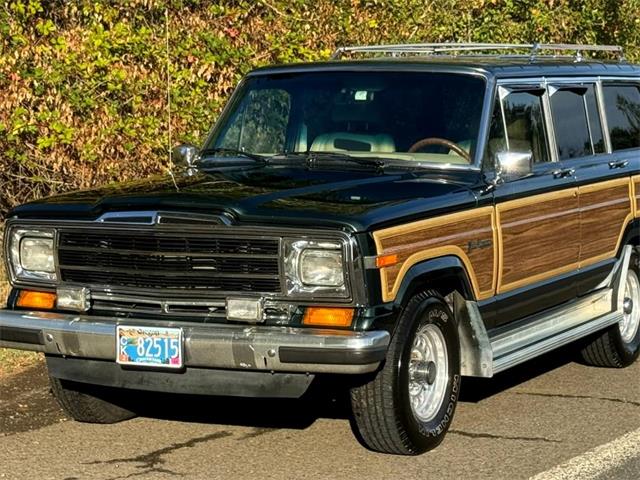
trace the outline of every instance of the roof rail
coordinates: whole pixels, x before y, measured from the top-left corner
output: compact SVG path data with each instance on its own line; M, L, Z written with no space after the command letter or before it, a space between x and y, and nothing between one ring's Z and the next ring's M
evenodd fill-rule
M578 62L583 60L583 52L592 52L609 53L617 56L619 61L624 62L623 47L615 45L590 45L568 44L546 44L542 43L522 44L467 43L418 43L412 44L368 45L363 46L341 47L337 48L331 56L331 60L339 60L345 54L378 54L384 56L433 55L472 55L476 52L507 51L526 51L526 53L511 55L496 54L496 56L507 56L528 57L532 61L539 57L570 58ZM559 52L572 52L572 55L558 55ZM545 51L557 52L550 55L541 55ZM487 55L485 52L479 55Z

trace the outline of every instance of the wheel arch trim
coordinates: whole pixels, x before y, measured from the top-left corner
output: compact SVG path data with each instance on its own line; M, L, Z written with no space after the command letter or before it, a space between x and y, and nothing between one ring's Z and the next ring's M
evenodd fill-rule
M431 282L431 287L437 289L437 285L433 285L434 277L440 276L451 275L457 280L460 287L460 294L468 299L474 299L474 292L473 285L470 279L466 265L458 256L452 255L447 255L439 257L427 259L414 264L407 268L397 289L395 297L392 299L397 305L401 305L406 302L413 292L418 288L429 285Z

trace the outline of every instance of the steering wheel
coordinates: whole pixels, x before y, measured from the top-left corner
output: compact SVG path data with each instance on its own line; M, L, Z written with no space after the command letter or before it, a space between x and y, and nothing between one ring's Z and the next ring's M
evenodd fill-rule
M426 146L433 145L442 145L452 150L468 162L471 163L471 161L469 153L457 144L449 140L443 138L433 137L429 137L417 141L408 149L408 153L414 153Z

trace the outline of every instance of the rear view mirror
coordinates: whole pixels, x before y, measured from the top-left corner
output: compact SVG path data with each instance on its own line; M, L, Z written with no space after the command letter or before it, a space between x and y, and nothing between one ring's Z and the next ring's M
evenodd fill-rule
M521 152L510 151L506 152L499 152L496 156L496 168L498 178L502 181L507 182L528 176L533 172L533 156L531 152Z

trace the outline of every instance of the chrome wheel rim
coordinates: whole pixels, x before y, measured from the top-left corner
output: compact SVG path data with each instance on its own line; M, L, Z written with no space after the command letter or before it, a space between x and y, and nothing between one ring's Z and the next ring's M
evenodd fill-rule
M624 343L631 343L635 337L640 325L640 280L635 270L629 268L626 279L625 286L625 290L623 304L623 318L619 323L619 327L622 339Z
M409 396L411 408L416 418L423 422L428 422L434 418L444 402L449 376L449 368L446 341L440 329L432 324L427 324L418 329L414 338L411 350L409 364Z

